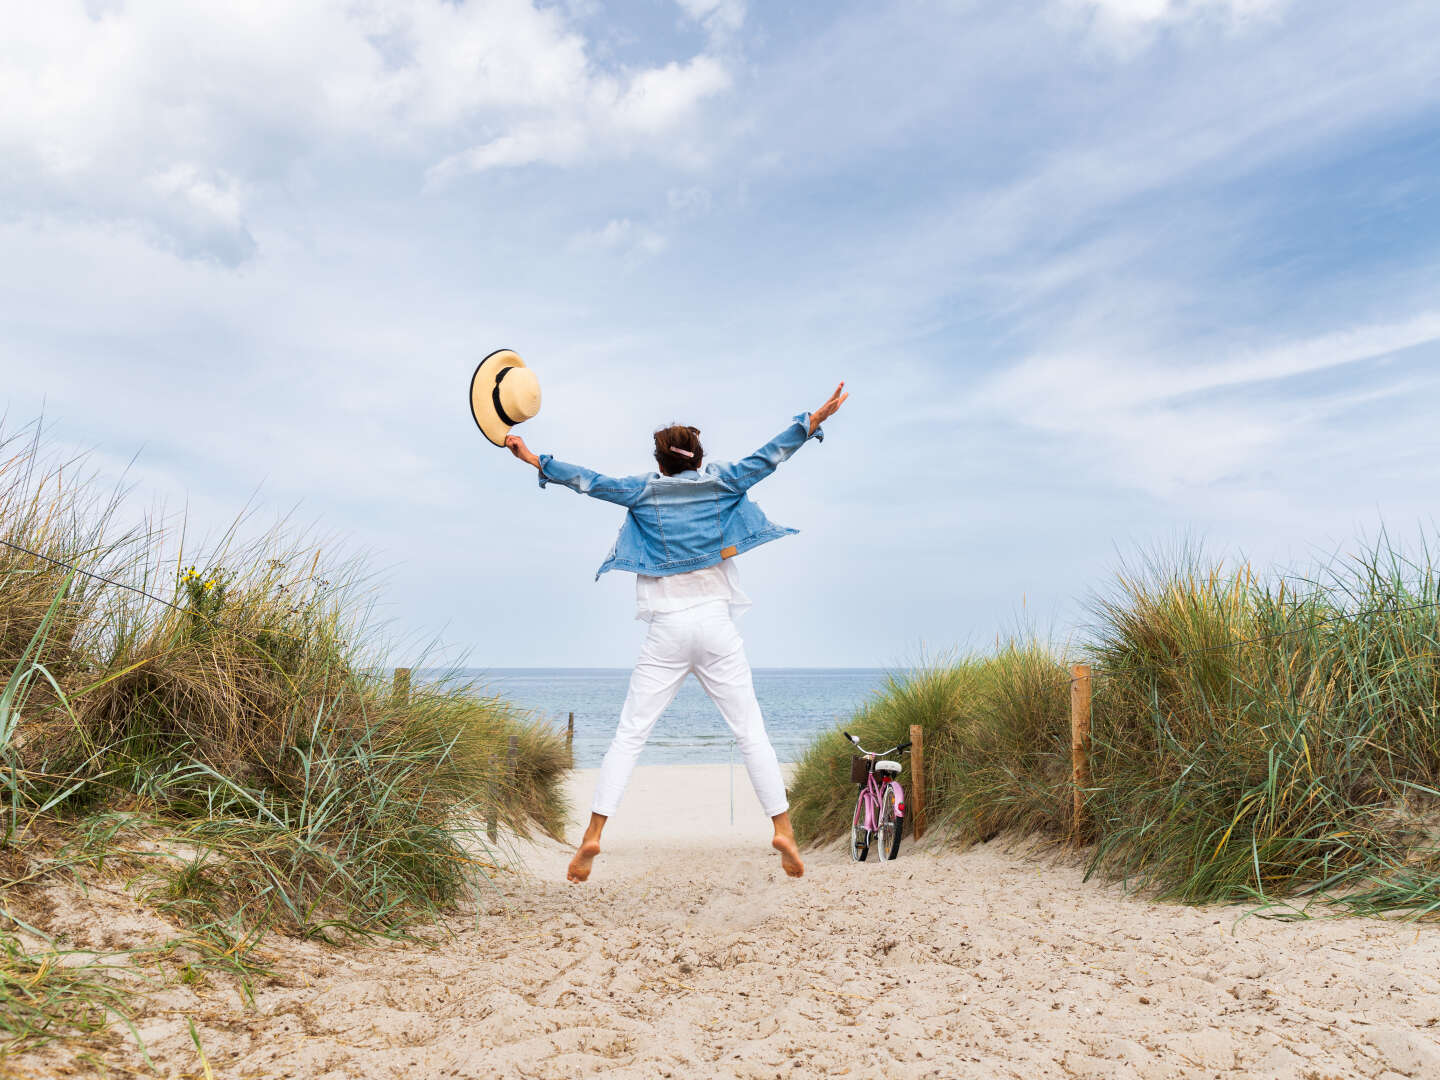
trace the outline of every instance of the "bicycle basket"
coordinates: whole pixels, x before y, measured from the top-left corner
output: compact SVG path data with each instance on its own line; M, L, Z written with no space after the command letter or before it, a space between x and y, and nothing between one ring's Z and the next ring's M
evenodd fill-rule
M851 777L851 782L858 785L864 785L870 773L872 763L869 758L862 756L852 756Z

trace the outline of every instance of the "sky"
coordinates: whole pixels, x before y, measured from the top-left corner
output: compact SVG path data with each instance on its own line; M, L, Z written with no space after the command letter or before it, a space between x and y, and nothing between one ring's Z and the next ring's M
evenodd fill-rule
M9 432L44 415L53 444L130 485L130 514L164 506L198 543L250 507L249 529L288 515L366 556L380 584L376 610L402 648L480 666L628 666L640 646L630 574L594 575L622 521L618 508L537 484L533 470L484 441L467 411L470 372L493 348L515 348L540 377L543 411L519 430L532 448L615 475L650 471L650 431L673 420L698 426L711 459L743 457L844 381L853 395L825 432L751 493L772 519L802 531L745 555L740 572L755 605L741 625L754 666L884 666L986 645L1020 627L1072 639L1123 561L1184 544L1270 567L1347 554L1382 527L1409 543L1433 537L1440 451L1440 7L1427 0L994 0L764 4L733 0L249 0L54 0L10 8L0 40L0 382Z

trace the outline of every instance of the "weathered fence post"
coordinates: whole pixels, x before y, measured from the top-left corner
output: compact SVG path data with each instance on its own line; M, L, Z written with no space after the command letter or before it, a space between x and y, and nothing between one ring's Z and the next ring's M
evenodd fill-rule
M509 735L505 760L505 771L503 777L497 772L495 756L491 755L488 760L487 772L492 786L492 793L488 809L487 826L487 836L492 843L498 839L499 803L504 782L515 777L518 765L519 739L517 735Z
M925 828L923 727L919 725L910 725L911 755L911 775L910 814L913 822L912 829L913 838L917 840L923 836Z
M1077 842L1083 838L1085 831L1085 793L1091 783L1090 769L1092 692L1090 666L1085 664L1073 664L1071 670L1071 731L1073 802L1072 836Z
M394 668L392 699L395 704L402 706L408 704L411 686L411 668Z
M573 750L574 732L575 724L574 713L572 710L568 715L566 741L567 749L570 754L572 765L574 760Z
M488 773L491 779L492 791L487 822L487 836L492 843L498 839L499 806L502 788L505 781L513 779L516 775L518 765L519 739L516 734L508 737L503 778L496 770L496 762L493 754L489 760Z
M490 842L495 842L498 837L499 778L496 771L496 762L493 754L488 757L487 777L491 788L491 793L487 814L487 836Z

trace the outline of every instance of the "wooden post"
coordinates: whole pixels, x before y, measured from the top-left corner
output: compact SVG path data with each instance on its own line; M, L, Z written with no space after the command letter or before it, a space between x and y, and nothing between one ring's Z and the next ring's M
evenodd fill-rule
M1072 761L1073 806L1072 835L1076 841L1081 840L1085 832L1085 793L1091 783L1090 762L1092 706L1091 670L1087 664L1073 664L1072 668L1071 697Z
M496 771L496 762L493 754L489 759L488 774L491 778L492 792L487 821L487 836L491 842L497 841L500 794L502 783L506 780L514 778L517 772L519 740L517 735L508 736L504 779Z
M570 753L572 764L573 767L573 747L575 720L573 710L568 715L567 731L566 740L567 749Z
M498 837L498 795L499 779L496 773L496 764L494 755L489 755L487 773L491 789L491 796L489 801L487 821L487 836L490 842L495 842Z
M411 668L394 668L392 700L395 704L400 705L408 704L411 686Z
M505 745L505 774L503 779L495 773L495 758L490 758L490 775L495 794L490 800L490 818L485 824L485 832L492 845L500 836L500 785L507 780L513 779L516 774L516 767L520 761L520 736L513 734Z
M911 789L909 803L909 809L912 820L912 836L917 840L923 836L925 828L923 727L919 725L910 725L911 755Z

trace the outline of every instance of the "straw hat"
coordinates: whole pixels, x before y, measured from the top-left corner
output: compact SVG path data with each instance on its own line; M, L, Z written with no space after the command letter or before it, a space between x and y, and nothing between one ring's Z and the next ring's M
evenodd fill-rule
M506 348L491 353L480 362L472 377L470 389L472 416L483 434L495 445L503 446L510 428L535 416L540 410L541 392L537 378L516 353Z

